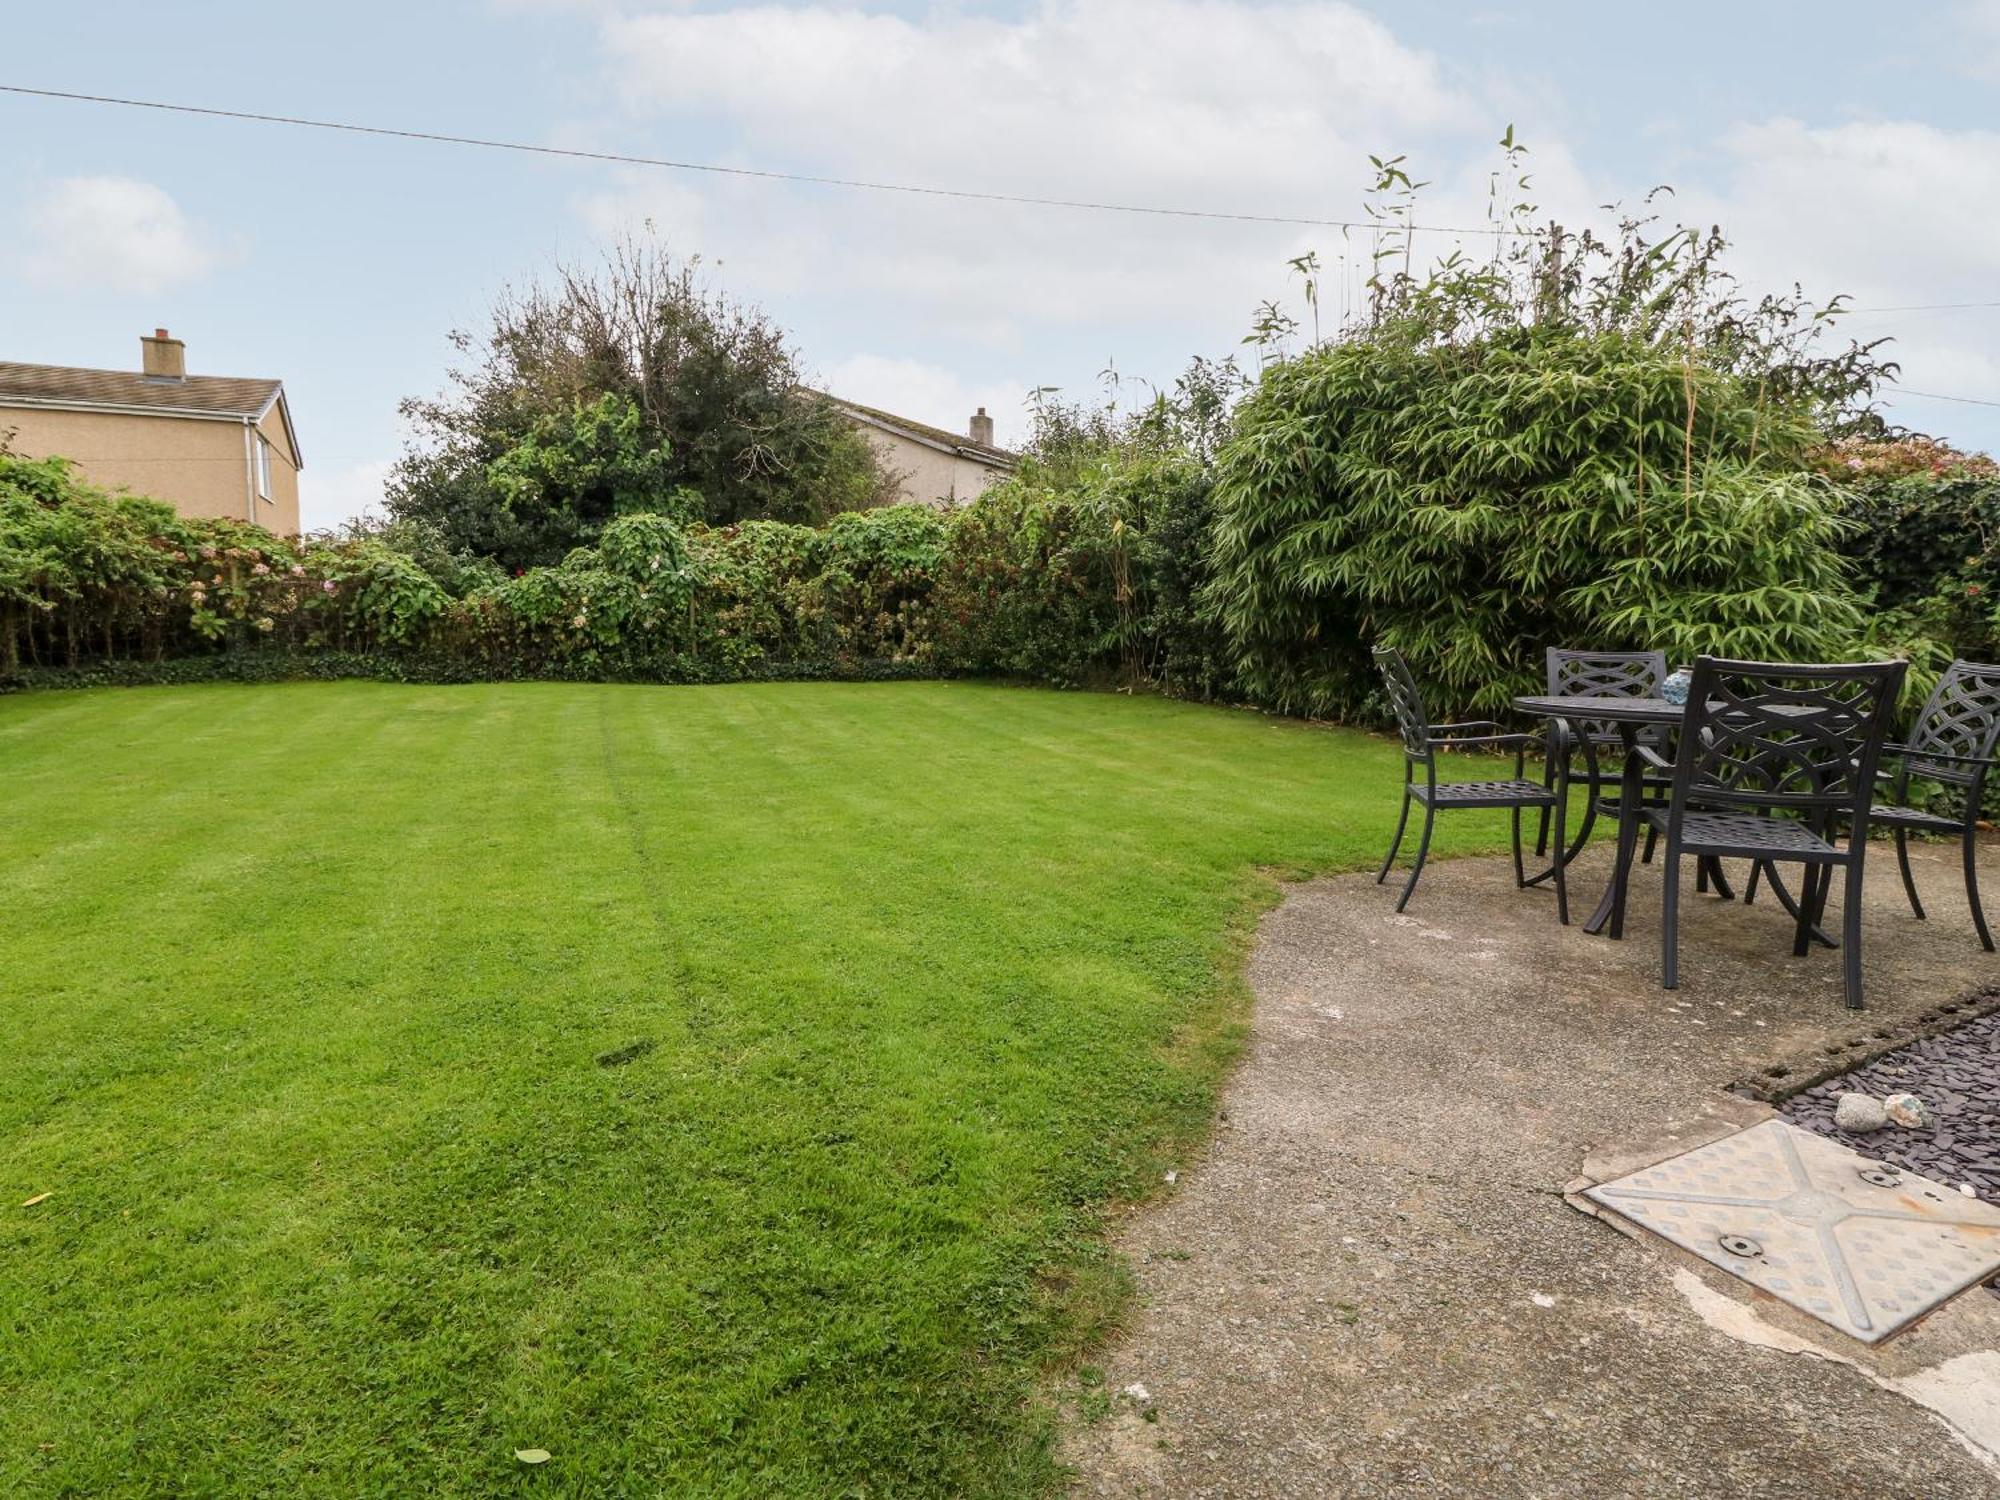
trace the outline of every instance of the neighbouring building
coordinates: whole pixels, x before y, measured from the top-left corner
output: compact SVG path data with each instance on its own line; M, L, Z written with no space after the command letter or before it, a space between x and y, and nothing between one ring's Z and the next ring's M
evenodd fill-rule
M902 500L947 508L969 501L991 484L1013 472L1019 456L993 444L993 422L982 406L971 418L963 435L834 397L834 401L863 432L885 469L898 477Z
M281 381L187 374L184 344L162 328L141 339L141 366L133 372L0 362L0 433L16 453L31 457L58 455L74 460L88 482L169 502L184 516L247 519L280 534L297 534L301 526L297 480L302 458Z

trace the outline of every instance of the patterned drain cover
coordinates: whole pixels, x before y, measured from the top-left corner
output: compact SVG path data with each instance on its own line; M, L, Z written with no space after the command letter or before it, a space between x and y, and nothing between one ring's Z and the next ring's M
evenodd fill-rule
M1882 1166L1835 1142L1774 1119L1587 1191L1585 1196L1863 1342L1878 1342L2000 1267L2000 1209L1919 1176Z

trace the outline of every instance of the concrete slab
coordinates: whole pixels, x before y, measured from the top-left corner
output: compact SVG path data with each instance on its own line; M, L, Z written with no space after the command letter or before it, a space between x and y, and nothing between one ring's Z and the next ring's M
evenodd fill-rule
M1924 1177L1896 1171L1839 1143L1772 1119L1587 1190L1586 1196L1708 1262L1867 1344L1884 1339L2000 1269L2000 1210Z
M1366 876L1300 885L1265 922L1249 971L1256 998L1248 1055L1225 1095L1218 1132L1165 1199L1133 1215L1122 1236L1142 1294L1129 1334L1103 1356L1105 1390L1143 1385L1148 1398L1071 1425L1064 1445L1083 1495L1595 1496L1914 1494L1990 1499L2000 1484L1980 1445L1994 1438L1981 1376L2000 1349L2000 1298L1967 1295L1887 1344L1865 1346L1659 1241L1641 1242L1571 1208L1563 1189L1616 1175L1769 1116L1768 1107L1721 1093L1721 1085L1903 1023L2000 972L1961 919L1952 869L1927 848L1915 862L1937 921L1909 919L1891 867L1874 869L1865 927L1871 1012L1857 1019L1842 1011L1837 954L1793 959L1782 913L1688 896L1680 992L1657 988L1657 874L1640 871L1623 944L1557 927L1548 893L1515 891L1506 860L1457 861L1429 872L1405 918ZM1593 854L1576 881L1586 909L1605 871Z

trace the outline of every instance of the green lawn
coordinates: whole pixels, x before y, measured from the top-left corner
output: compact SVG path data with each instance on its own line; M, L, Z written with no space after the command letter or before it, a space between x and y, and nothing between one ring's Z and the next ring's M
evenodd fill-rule
M1120 1277L1097 1241L1105 1203L1147 1193L1172 1154L1205 1131L1243 997L1236 969L1269 870L1349 869L1378 860L1395 812L1398 756L1390 741L1171 702L971 684L417 687L352 683L124 690L0 698L0 1494L1034 1494L1057 1481L1042 1381L1116 1312ZM1498 822L1441 819L1441 848L1493 841ZM512 1457L529 1446L554 1454L532 1471Z

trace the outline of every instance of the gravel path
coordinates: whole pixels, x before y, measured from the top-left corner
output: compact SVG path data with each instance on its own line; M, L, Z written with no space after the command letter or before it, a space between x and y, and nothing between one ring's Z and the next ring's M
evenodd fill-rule
M1709 1270L1576 1211L1561 1193L1588 1163L1597 1177L1770 1114L1768 1106L1726 1094L1726 1083L1850 1037L1856 1023L1841 1007L1837 954L1792 959L1781 913L1689 897L1680 991L1657 986L1657 871L1640 871L1625 943L1557 927L1546 892L1516 892L1505 861L1452 862L1429 871L1407 917L1364 875L1297 886L1263 924L1249 973L1256 1000L1249 1044L1213 1140L1121 1234L1141 1298L1127 1335L1055 1394L1072 1416L1063 1446L1081 1494L1096 1496L1737 1496L1921 1495L1936 1500L2000 1494L2000 1472L1903 1391L1984 1389L2000 1351L2000 1298L1964 1297L1886 1345L1867 1350ZM1871 1024L1893 1030L2000 973L1967 930L1908 919L1892 871L1865 913ZM1919 859L1943 911L1954 872ZM1603 863L1591 855L1576 887L1594 897Z

